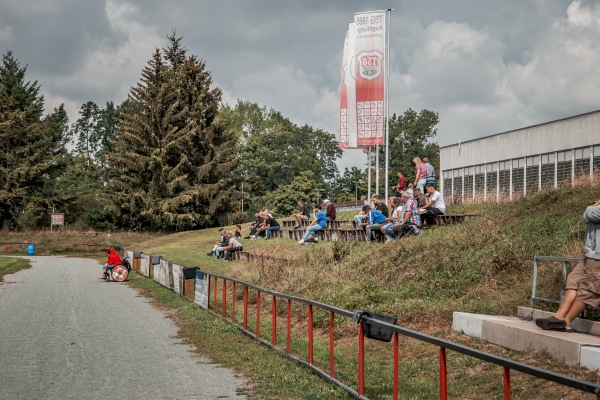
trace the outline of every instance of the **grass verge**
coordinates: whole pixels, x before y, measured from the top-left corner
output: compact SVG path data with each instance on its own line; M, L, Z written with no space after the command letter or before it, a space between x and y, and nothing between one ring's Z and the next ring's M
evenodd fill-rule
M0 282L2 282L5 275L11 274L23 269L29 268L30 264L28 260L24 259L7 257L0 257Z

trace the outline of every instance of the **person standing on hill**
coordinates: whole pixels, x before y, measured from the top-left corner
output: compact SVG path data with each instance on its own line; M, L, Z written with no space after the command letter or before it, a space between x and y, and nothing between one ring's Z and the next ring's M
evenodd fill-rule
M430 164L428 158L423 158L423 162L426 166L427 169L426 184L429 183L436 185L437 181L435 175L435 171L434 167Z
M421 160L419 157L414 157L413 161L416 167L415 174L414 186L418 188L422 191L424 191L424 187L426 183L427 173L428 175L427 167Z
M397 173L398 179L397 185L392 187L392 189L396 189L396 197L400 197L402 192L406 190L406 179L404 176L402 171L398 171Z
M586 224L585 251L583 261L577 264L567 278L564 297L556 313L549 317L536 319L535 324L542 329L549 330L571 331L571 323L576 318L589 306L599 308L600 304L600 200L585 209L583 219Z

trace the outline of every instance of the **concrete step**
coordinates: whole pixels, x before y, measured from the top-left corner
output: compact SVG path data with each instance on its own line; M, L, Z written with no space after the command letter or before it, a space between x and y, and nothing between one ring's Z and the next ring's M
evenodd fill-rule
M600 337L590 334L575 332L546 331L538 328L532 320L526 320L516 317L494 316L479 314L456 312L453 315L453 329L464 333L470 336L479 338L488 342L518 351L525 351L530 350L547 353L557 360L570 365L578 365L600 372ZM530 314L538 319L537 313Z

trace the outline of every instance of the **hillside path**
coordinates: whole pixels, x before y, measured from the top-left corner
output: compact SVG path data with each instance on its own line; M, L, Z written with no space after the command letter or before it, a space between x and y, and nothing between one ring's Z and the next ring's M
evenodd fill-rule
M247 383L233 373L193 354L191 347L183 344L176 338L177 328L163 312L154 308L134 290L125 284L106 282L96 279L101 273L101 265L92 260L74 258L31 256L32 268L5 276L5 282L0 284L0 399L242 399L235 392Z

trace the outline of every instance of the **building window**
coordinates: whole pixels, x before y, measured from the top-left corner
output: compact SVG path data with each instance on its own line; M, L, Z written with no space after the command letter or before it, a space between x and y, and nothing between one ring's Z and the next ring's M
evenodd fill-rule
M512 160L512 193L513 199L515 196L519 196L523 194L524 186L524 175L525 161L522 157L521 159L516 159Z
M571 184L572 176L572 151L557 152L557 184Z
M475 172L475 198L478 200L483 200L485 191L485 165L480 165L475 167L474 166Z
M491 164L486 164L486 195L488 200L492 199L495 200L497 192L497 163Z
M498 175L499 187L499 191L501 198L505 198L508 199L510 194L510 161L499 162L499 171Z
M468 167L470 168L465 168L464 179L464 200L473 200L473 176L474 168L472 167Z
M590 162L591 150L590 146L585 148L579 149L574 150L575 166L574 164L575 172L575 178L583 176L589 176L590 172Z
M527 157L526 162L526 193L529 194L537 192L539 187L539 170L540 156L535 156L533 157Z
M595 146L593 152L593 163L594 173L599 174L600 174L600 146Z
M546 154L541 156L541 188L554 188L555 166L555 162L554 153L549 153L551 154Z
M452 195L452 176L450 171L444 171L443 174L443 197L446 199L451 199Z
M453 188L454 186L453 195L453 202L458 202L462 201L463 173L463 169L461 168L459 169L455 169L453 172L454 177L453 180Z

